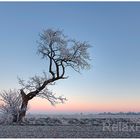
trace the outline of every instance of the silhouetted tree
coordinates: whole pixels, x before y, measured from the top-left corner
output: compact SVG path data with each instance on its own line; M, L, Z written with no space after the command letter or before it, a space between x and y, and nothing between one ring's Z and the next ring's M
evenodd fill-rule
M22 99L22 103L19 112L19 116L17 121L22 121L26 114L27 106L29 101L35 97L40 96L38 97L46 98L53 106L57 103L62 103L67 99L61 96L57 97L56 97L54 93L47 88L51 85L54 85L56 81L69 78L65 75L67 68L71 68L78 72L82 69L87 69L90 67L89 63L88 63L90 59L89 55L87 51L90 46L87 42L82 42L71 39L69 39L64 35L62 31L58 30L48 29L43 31L40 35L39 45L37 51L42 58L47 60L49 63L48 76L46 72L43 72L42 76L40 76L36 75L32 77L26 82L20 78L18 78L19 82L19 83L22 87L20 91L20 92Z

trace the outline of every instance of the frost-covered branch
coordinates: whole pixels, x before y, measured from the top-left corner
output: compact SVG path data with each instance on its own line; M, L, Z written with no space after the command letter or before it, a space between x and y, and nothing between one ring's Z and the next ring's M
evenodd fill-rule
M18 91L14 89L14 90L9 89L11 90L7 91L4 91L0 92L0 102L1 100L0 108L0 112L6 115L7 114L9 114L13 116L14 117L16 116L16 118L17 119L19 112L22 102L22 100L21 96ZM15 118L12 118L14 119L15 119Z
M53 104L57 103L58 101L62 102L66 99L61 97L56 97L53 93L48 90L48 85L51 85L58 80L63 79L67 79L68 77L69 76L65 76L67 67L69 67L73 69L78 72L82 69L86 69L90 67L89 63L90 58L88 52L89 47L90 49L90 45L86 42L80 42L75 40L69 39L64 35L62 31L58 30L48 29L43 31L40 35L40 39L39 43L38 52L41 56L43 59L47 59L49 63L48 64L49 68L48 70L49 76L44 72L42 76L38 76L36 75L32 77L26 82L23 80L19 78L19 83L22 87L22 91L21 93L25 93L23 90L27 90L28 91L26 100L30 100L36 96L42 96L42 97L47 99Z
M44 71L42 75L43 76L38 76L36 75L32 77L30 77L28 81L26 81L18 77L18 81L22 88L23 89L27 90L29 92L36 90L40 87L41 87L44 81L47 81L47 75ZM52 82L51 84L53 84Z
M42 58L46 58L50 60L50 71L49 71L52 75L54 77L56 73L56 76L60 77L61 76L59 75L64 76L66 67L70 67L75 70L79 72L80 72L81 69L85 69L90 68L89 60L90 60L89 54L87 50L91 47L87 42L80 42L75 40L69 39L65 36L63 35L62 31L58 30L56 31L51 29L47 29L49 30L45 30L42 34L40 34L41 41L39 43L39 47L38 51L40 55L41 53Z
M38 89L42 86L43 82L47 80L46 77L47 79L46 73L43 73L44 77L35 76L31 78L26 82L22 80L19 77L19 83L21 84L22 88L23 89L29 91L29 94L28 92L27 96L29 100L33 98L35 96L41 97L46 99L53 105L60 103L64 103L65 100L66 102L66 98L62 96L57 96L59 97L55 96L55 94L53 92L48 90L48 86L56 84L54 83L56 82L51 82L46 86L39 92L37 93L33 91L38 91ZM21 91L23 92L22 89Z
M53 92L49 90L49 85L54 85L56 81L63 79L67 79L68 77L67 75L66 77L67 68L71 68L78 72L79 72L83 69L88 69L90 66L89 62L90 58L89 55L88 50L91 46L86 42L82 42L70 39L64 35L62 31L58 30L50 29L48 29L43 31L40 35L40 41L38 41L38 53L43 59L47 59L48 63L47 63L49 70L48 68L48 72L49 73L43 72L42 76L36 75L32 77L31 77L26 81L18 77L18 81L21 86L21 88L19 91L15 90L6 91L0 92L0 95L2 103L0 106L0 111L7 113L11 113L14 117L14 121L22 121L26 114L28 104L29 100L30 100L37 96L47 99L52 105L54 105L58 103L64 103L65 100L66 102L66 98L62 96L56 96Z
M67 99L66 98L62 96L58 96L58 97L51 91L50 91L46 88L36 96L47 99L52 105L54 105L60 103L64 103Z

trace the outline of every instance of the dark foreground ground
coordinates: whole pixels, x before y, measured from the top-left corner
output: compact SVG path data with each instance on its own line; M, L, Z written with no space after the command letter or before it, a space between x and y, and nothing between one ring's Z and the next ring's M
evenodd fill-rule
M0 137L3 138L112 138L119 138L117 137L124 138L135 138L140 137L140 132L107 132L109 131L103 132L100 127L92 126L55 126L1 126L0 129Z
M105 119L101 118L89 118L80 119L72 118L63 118L59 119L45 118L41 118L36 120L32 119L28 120L26 123L22 124L8 124L10 125L5 124L1 124L0 127L0 138L140 138L140 119L130 119L110 118Z

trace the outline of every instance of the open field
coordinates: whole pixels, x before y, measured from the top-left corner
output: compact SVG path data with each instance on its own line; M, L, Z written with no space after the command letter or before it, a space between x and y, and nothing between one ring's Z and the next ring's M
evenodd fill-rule
M54 116L55 117L50 117L38 118L40 117L35 118L31 117L27 118L25 122L21 124L12 123L8 124L0 124L0 138L135 138L139 137L140 139L140 118L132 116L128 116L124 118L120 117L106 117L106 116L99 118L87 117L77 117L73 118L69 116L58 117Z
M128 137L126 138L134 137L132 138L140 137L140 132L107 132L109 131L103 132L101 127L100 126L96 127L98 126L0 126L0 137L3 138L98 138L103 137L101 138L118 137Z

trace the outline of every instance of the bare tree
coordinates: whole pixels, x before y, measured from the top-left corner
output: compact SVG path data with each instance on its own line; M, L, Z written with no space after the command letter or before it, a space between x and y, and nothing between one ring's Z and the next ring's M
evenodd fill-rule
M13 120L13 122L17 122L19 114L20 107L22 102L22 100L21 96L18 91L14 89L14 90L9 89L11 90L7 91L4 91L0 92L0 102L1 100L0 108L0 112L4 114L6 118L8 115L11 115Z
M88 62L90 59L89 55L87 51L90 46L87 42L80 42L72 39L68 39L63 33L63 32L59 30L48 29L43 31L40 35L40 41L37 43L39 44L37 53L44 59L47 59L49 63L48 76L44 71L41 77L36 75L32 77L26 82L20 78L18 78L19 82L19 83L22 87L20 91L20 92L22 99L22 103L20 108L18 121L22 121L26 114L27 106L29 101L35 97L40 96L38 97L46 98L53 106L57 103L62 103L67 99L61 96L57 97L56 97L54 93L48 89L49 86L54 85L57 80L65 79L69 78L66 75L66 70L67 68L71 68L78 72L82 69L88 69L90 66Z

